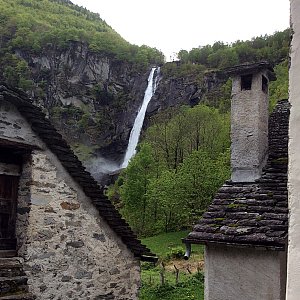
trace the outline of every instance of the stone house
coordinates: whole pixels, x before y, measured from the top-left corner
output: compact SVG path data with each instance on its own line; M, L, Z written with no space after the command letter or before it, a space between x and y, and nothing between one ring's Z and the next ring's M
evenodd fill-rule
M238 299L249 300L285 300L286 285L287 253L288 213L287 169L288 163L288 146L289 112L290 106L287 100L279 101L269 119L268 102L268 82L274 78L273 69L265 62L249 64L227 69L233 80L231 108L231 161L232 171L231 180L227 181L218 191L211 205L184 241L188 247L187 256L189 255L191 244L205 243L205 300L234 300Z
M155 257L137 238L128 225L103 193L102 189L86 170L59 133L54 128L39 108L33 105L29 99L21 93L0 85L0 299L137 299L140 282L140 260L155 261Z

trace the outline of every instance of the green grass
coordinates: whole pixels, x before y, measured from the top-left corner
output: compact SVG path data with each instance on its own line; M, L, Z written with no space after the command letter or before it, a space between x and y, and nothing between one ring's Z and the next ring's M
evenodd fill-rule
M142 300L187 300L191 299L204 300L204 280L203 275L198 269L194 274L190 274L184 269L184 265L192 264L196 264L203 260L203 245L192 245L192 254L190 259L187 263L182 258L178 260L177 254L183 255L185 248L184 244L181 241L182 238L186 237L188 233L187 231L180 232L166 233L151 237L142 239L142 243L146 245L154 253L159 257L159 261L156 267L150 263L142 263L142 286L139 299ZM166 268L164 272L165 284L161 285L160 273L162 270L161 261L165 264ZM180 269L178 282L176 285L176 276L174 264ZM175 253L176 258L172 259L172 255L174 256Z
M165 233L155 236L142 239L142 243L148 247L154 253L161 259L165 259L172 248L183 247L181 248L185 249L185 245L182 243L181 239L187 237L189 231L181 231L179 232L175 232ZM192 245L192 253L199 254L203 254L204 249L203 245Z
M139 299L142 300L187 300L191 299L204 300L204 294L203 292L204 288L203 281L203 277L198 275L190 275L186 281L181 282L176 285L167 283L164 285L156 285L145 283L143 283Z

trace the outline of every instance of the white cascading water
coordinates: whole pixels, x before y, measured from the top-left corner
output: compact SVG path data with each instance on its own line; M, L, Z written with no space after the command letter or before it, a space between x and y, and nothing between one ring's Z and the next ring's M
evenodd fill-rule
M148 85L145 92L143 102L141 107L135 120L133 127L131 131L128 145L124 159L123 164L122 162L121 168L126 168L131 158L135 155L136 151L136 147L138 143L140 134L143 124L147 108L148 105L151 99L155 92L157 85L159 72L159 68L153 67L148 78ZM157 69L157 72L155 78L154 77L155 72Z

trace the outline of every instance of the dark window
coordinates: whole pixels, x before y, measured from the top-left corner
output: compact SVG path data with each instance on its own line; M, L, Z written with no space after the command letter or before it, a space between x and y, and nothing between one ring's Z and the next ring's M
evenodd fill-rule
M262 91L265 91L263 92L268 93L268 82L267 78L263 75L262 76Z
M15 238L15 227L16 217L17 201L18 181L18 177L12 176L0 175L0 250L14 250L16 241Z
M17 153L17 149L0 147L0 252L3 250L15 250L16 244L15 232L16 222L17 200L18 192L19 174L21 163L22 156ZM11 174L16 173L15 176Z
M241 90L251 90L252 84L252 79L253 75L251 74L249 75L242 75L241 78Z

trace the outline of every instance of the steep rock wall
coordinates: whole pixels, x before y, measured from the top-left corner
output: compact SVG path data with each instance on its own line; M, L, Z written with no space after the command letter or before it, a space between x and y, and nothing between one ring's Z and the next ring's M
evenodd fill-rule
M165 109L170 106L185 105L193 106L199 103L204 103L217 104L213 102L214 95L220 93L220 86L226 81L227 77L220 72L211 72L204 74L191 74L183 76L168 76L168 74L161 73L163 74L156 92L148 107L148 113L150 114L160 110Z
M71 41L65 49L57 49L49 46L38 54L29 53L25 51L17 50L16 55L26 61L29 66L34 86L30 93L36 99L35 104L44 108L52 120L65 137L71 144L82 143L89 145L98 145L104 154L119 160L126 148L127 140L137 112L143 98L143 94L147 84L148 70L137 70L133 65L90 51L87 44Z

